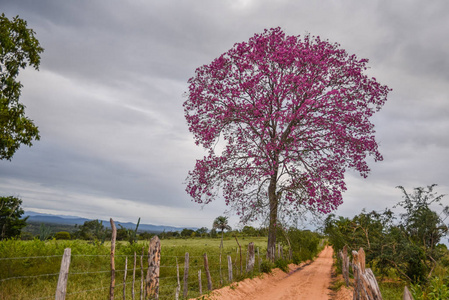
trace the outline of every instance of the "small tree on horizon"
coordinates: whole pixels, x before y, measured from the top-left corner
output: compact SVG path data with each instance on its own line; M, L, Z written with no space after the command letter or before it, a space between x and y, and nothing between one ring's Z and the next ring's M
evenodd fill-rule
M224 216L219 216L214 220L213 225L212 224L213 229L217 229L221 230L221 240L220 247L222 250L223 246L223 240L224 230L229 230L233 229L228 224L228 218Z
M269 219L268 256L274 258L272 250L276 242L276 227L279 214L294 215L306 211L329 213L342 203L342 194L346 189L344 175L347 169L353 169L365 178L370 171L365 158L372 156L375 161L383 160L374 137L374 126L368 119L385 104L390 89L364 74L368 60L351 55L339 46L312 36L288 36L278 27L255 35L247 42L238 43L211 63L198 68L188 82L187 100L183 104L187 122L197 145L202 145L209 154L202 159L197 160L194 169L188 173L186 190L196 203L207 204L222 195L226 204L236 210L243 224L261 217Z

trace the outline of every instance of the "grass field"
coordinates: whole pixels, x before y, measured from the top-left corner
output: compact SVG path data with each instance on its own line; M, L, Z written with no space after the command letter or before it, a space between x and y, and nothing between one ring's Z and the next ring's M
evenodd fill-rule
M77 240L65 241L52 241L42 242L37 240L31 241L8 240L0 242L0 299L50 299L54 297L62 255L65 248L71 248L72 253L67 290L67 299L105 299L109 293L110 277L110 243L100 245ZM243 273L240 275L240 257L235 239L225 239L221 265L219 248L220 239L201 238L175 239L161 240L160 299L174 299L177 283L177 262L179 267L181 283L181 296L183 289L184 260L185 252L189 252L190 260L188 278L188 297L199 297L199 288L198 269L202 274L201 278L203 293L207 292L207 284L203 262L203 253L207 254L214 289L229 284L227 277L227 255L232 256L234 280L258 275L258 259L265 257L267 239L256 237L240 237L239 242L242 248L242 258ZM138 253L134 288L137 300L139 299L141 274L140 263L140 255L148 249L148 241L131 245L126 242L118 242L116 249L116 286L115 290L116 298L123 298L123 281L125 265L125 258L129 259L126 284L126 298L131 300L131 289L133 277L133 268L134 252ZM246 274L245 270L247 245L251 242L255 242L256 254L256 270L250 274ZM143 261L145 276L148 263L144 256ZM260 258L256 253L259 248Z

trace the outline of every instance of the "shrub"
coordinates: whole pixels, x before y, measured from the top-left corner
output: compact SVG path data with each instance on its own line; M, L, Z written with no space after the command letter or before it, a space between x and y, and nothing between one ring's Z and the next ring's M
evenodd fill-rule
M260 268L261 272L270 274L272 270L272 268L275 266L269 261L265 260L261 262Z
M57 232L54 237L55 237L56 240L70 240L71 238L70 233L65 231L60 231L62 232Z
M289 270L288 265L288 261L284 259L277 259L274 264L276 268L278 268L282 270L283 272L287 273Z

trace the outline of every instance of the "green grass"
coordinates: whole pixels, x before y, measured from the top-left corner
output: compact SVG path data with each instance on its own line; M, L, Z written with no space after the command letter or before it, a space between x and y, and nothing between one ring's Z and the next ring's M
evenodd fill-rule
M44 242L36 240L30 241L9 240L0 242L0 299L50 299L54 297L62 255L65 248L71 248L72 253L67 290L67 299L105 299L109 293L110 277L110 242L100 245L76 240L68 241L56 240ZM187 239L170 239L161 241L160 295L160 299L174 299L177 282L177 274L176 262L178 263L181 283L181 296L183 290L184 258L187 251L190 257L189 272L188 297L199 297L198 284L198 270L202 270L202 285L203 293L207 292L207 285L203 254L207 253L212 280L214 289L231 283L227 281L227 255L232 256L234 279L239 279L258 275L258 256L256 251L256 270L250 274L246 274L245 270L247 246L251 241L255 243L255 249L259 247L260 259L265 258L267 238L239 238L239 242L242 247L242 261L243 273L240 275L240 257L237 251L238 247L235 239L225 239L222 255L220 277L220 239L201 238ZM116 282L115 295L122 297L125 257L128 257L128 267L126 289L127 298L131 300L131 293L133 261L134 252L137 252L137 263L135 289L136 298L139 298L140 282L140 256L143 247L145 254L148 248L148 242L140 242L132 246L125 242L118 242L116 249ZM148 264L145 256L143 260L145 277Z
M381 293L384 300L393 300L402 299L405 283L403 282L397 281L399 282L378 282Z

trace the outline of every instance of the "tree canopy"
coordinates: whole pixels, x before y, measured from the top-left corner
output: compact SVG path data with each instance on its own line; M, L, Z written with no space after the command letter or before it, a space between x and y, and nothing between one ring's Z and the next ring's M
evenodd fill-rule
M29 218L27 217L23 219L21 218L24 213L23 209L21 208L22 200L12 196L7 197L0 197L0 228L1 232L0 239L2 240L19 236L21 234L21 230L27 225L26 220Z
M39 41L34 37L35 32L31 29L27 28L27 22L21 19L17 16L10 20L3 13L0 17L0 159L5 159L10 160L21 144L32 146L32 141L40 139L38 128L30 119L25 116L25 106L18 101L21 94L22 84L17 79L20 69L24 69L28 65L32 66L37 70L40 63L40 54L44 49L40 46Z
M222 233L225 230L230 230L232 229L231 226L228 225L228 218L224 216L218 216L213 222L213 223L212 227L215 229L220 229Z
M370 155L377 161L382 160L374 135L374 126L368 119L385 104L390 89L364 74L368 60L347 54L340 46L313 36L288 36L278 27L255 35L247 42L239 43L210 63L197 68L194 76L189 79L189 88L184 106L185 116L196 143L208 150L208 155L197 161L193 170L189 172L186 190L196 202L206 204L220 196L237 211L243 222L257 219L260 215L269 216L270 223L269 246L275 244L275 229L278 213L293 214L306 210L328 213L342 203L342 192L346 190L344 174L347 169L355 169L365 178L370 171L365 158Z

